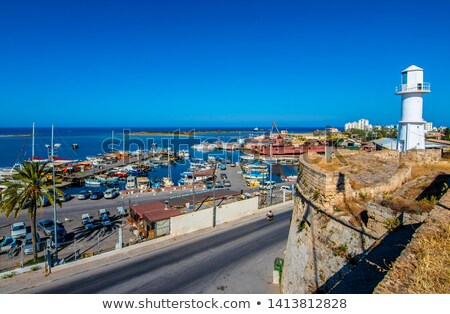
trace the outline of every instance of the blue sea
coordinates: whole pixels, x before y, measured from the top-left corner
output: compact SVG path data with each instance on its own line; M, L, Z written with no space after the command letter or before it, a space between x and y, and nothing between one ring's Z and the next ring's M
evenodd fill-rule
M111 150L123 150L124 130L131 132L174 132L180 128L158 128L144 127L121 128L85 127L62 127L54 129L54 143L62 144L56 153L59 157L72 160L85 160L87 156L91 156L111 152ZM251 134L255 135L264 133L264 130L270 131L270 127L256 131L252 128L232 127L214 130L210 128L193 127L191 128L181 128L181 132L191 131L202 132L209 131L205 133L197 134L193 138L177 137L170 134L162 136L148 136L130 135L126 142L131 144L128 148L133 151L139 148L151 150L153 142L158 147L166 147L170 144L173 150L189 149L191 156L207 159L208 155L212 155L238 162L240 152L230 152L214 151L207 154L191 149L192 145L206 140L212 143L218 140L235 142L239 138L246 138ZM25 160L31 159L32 151L32 127L27 128L0 128L0 167L8 168ZM47 159L48 153L46 146L51 143L51 129L35 127L35 156ZM280 182L282 177L295 174L297 170L292 166L278 165L273 167L273 180ZM186 171L189 166L187 163L174 163L171 167L172 178L175 183L181 178L180 173ZM147 175L151 178L161 178L168 175L168 167L158 167ZM312 132L318 128L287 128L290 133L301 133ZM78 149L73 149L71 144L78 144ZM220 131L229 131L224 134ZM114 132L114 137L112 140L112 132Z

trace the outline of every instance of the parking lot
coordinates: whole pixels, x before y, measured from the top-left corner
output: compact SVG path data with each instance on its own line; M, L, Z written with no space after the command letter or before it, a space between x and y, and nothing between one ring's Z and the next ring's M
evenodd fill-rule
M75 197L68 201L63 203L63 208L57 208L58 220L64 227L67 233L63 243L59 243L58 258L66 262L115 249L119 237L118 230L122 228L122 240L125 246L141 240L131 231L126 219L117 214L117 207L123 207L127 209L129 205L155 201L162 201L190 193L190 189L174 191L167 191L156 193L138 193L121 195L113 199L100 198L99 200L79 200ZM241 192L250 197L259 195L261 208L269 205L283 202L283 193L280 189L280 186L291 185L291 182L279 183L272 190L272 203L269 198L270 190L262 191L258 188L249 188L240 173L241 169L238 164L235 168L228 165L225 170L216 169L216 177L223 185L223 180L229 180L231 185L225 189ZM17 249L11 254L4 253L0 254L0 271L19 267L32 259L33 255L22 254L21 245L23 241L19 240ZM24 211L17 220L0 216L0 238L10 236L10 225L17 221L23 221L28 225L27 232L32 232L29 223L29 218ZM101 208L107 209L110 213L110 219L111 225L107 227L102 226L98 213ZM38 214L37 220L53 219L53 207L44 207L43 212ZM92 217L94 225L93 230L86 230L82 223L82 214L87 214ZM39 235L41 239L41 248L45 247L48 238L41 229ZM212 202L207 202L201 208L213 206ZM195 191L197 193L205 192L209 189L203 188ZM43 261L43 249L38 256ZM226 200L224 204L229 202L234 200ZM289 193L286 200L290 199ZM201 199L200 195L197 200Z
M111 212L110 217L111 226L103 227L95 211L90 213L93 218L93 229L87 230L81 221L81 216L77 219L69 219L60 221L67 233L62 242L58 244L58 258L64 262L69 262L78 259L98 254L115 249L119 239L119 228L122 228L122 240L124 245L128 245L139 240L131 231L125 217L121 217L115 213ZM0 256L0 271L19 267L32 261L33 257L32 251L27 254L23 251L24 238L21 238L17 240L17 248L12 252L3 252ZM40 262L44 260L44 248L47 247L47 242L50 238L41 228L38 232L40 239L38 258ZM26 232L31 233L31 228L29 225ZM54 254L54 248L50 249Z

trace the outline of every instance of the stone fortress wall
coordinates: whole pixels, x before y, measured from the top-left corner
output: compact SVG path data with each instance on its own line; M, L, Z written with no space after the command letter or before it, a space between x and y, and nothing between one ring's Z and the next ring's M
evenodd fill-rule
M349 272L355 264L362 260L379 241L388 230L385 222L390 219L400 219L403 224L410 224L425 221L427 214L400 214L390 209L374 203L368 202L366 210L367 220L365 224L359 225L354 223L355 217L345 211L341 211L332 205L341 200L350 199L361 193L372 195L394 191L411 178L411 164L436 162L441 159L441 150L425 150L423 151L410 151L403 153L396 151L380 151L371 153L372 157L383 161L400 163L402 164L389 179L378 184L358 189L352 188L350 181L346 174L338 171L334 172L327 171L314 164L309 163L305 160L300 160L299 173L296 188L294 207L287 245L281 287L282 293L302 293L327 292Z

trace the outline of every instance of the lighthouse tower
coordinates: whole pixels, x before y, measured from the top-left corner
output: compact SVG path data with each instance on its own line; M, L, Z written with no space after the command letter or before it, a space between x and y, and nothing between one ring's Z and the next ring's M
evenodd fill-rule
M430 93L430 83L423 83L423 69L411 64L411 66L402 71L402 84L396 87L396 95L400 95L402 98L401 120L399 122L398 131L397 150L404 151L412 149L425 149L425 132L424 127L426 122L422 119L423 105L423 94Z

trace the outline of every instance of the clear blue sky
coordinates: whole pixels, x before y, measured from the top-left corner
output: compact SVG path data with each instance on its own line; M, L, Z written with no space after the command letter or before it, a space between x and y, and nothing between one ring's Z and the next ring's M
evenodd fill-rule
M318 126L331 125L342 127L344 123L365 117L375 124L396 123L400 117L400 97L394 95L394 87L400 83L400 72L413 63L425 69L425 81L431 83L432 92L424 98L424 118L438 125L449 124L450 110L449 92L450 82L450 1L439 0L371 1L226 0L182 1L163 0L133 1L68 1L15 1L0 1L0 126L29 126L34 121L42 127L54 123L58 126L267 126L274 120L281 126Z

